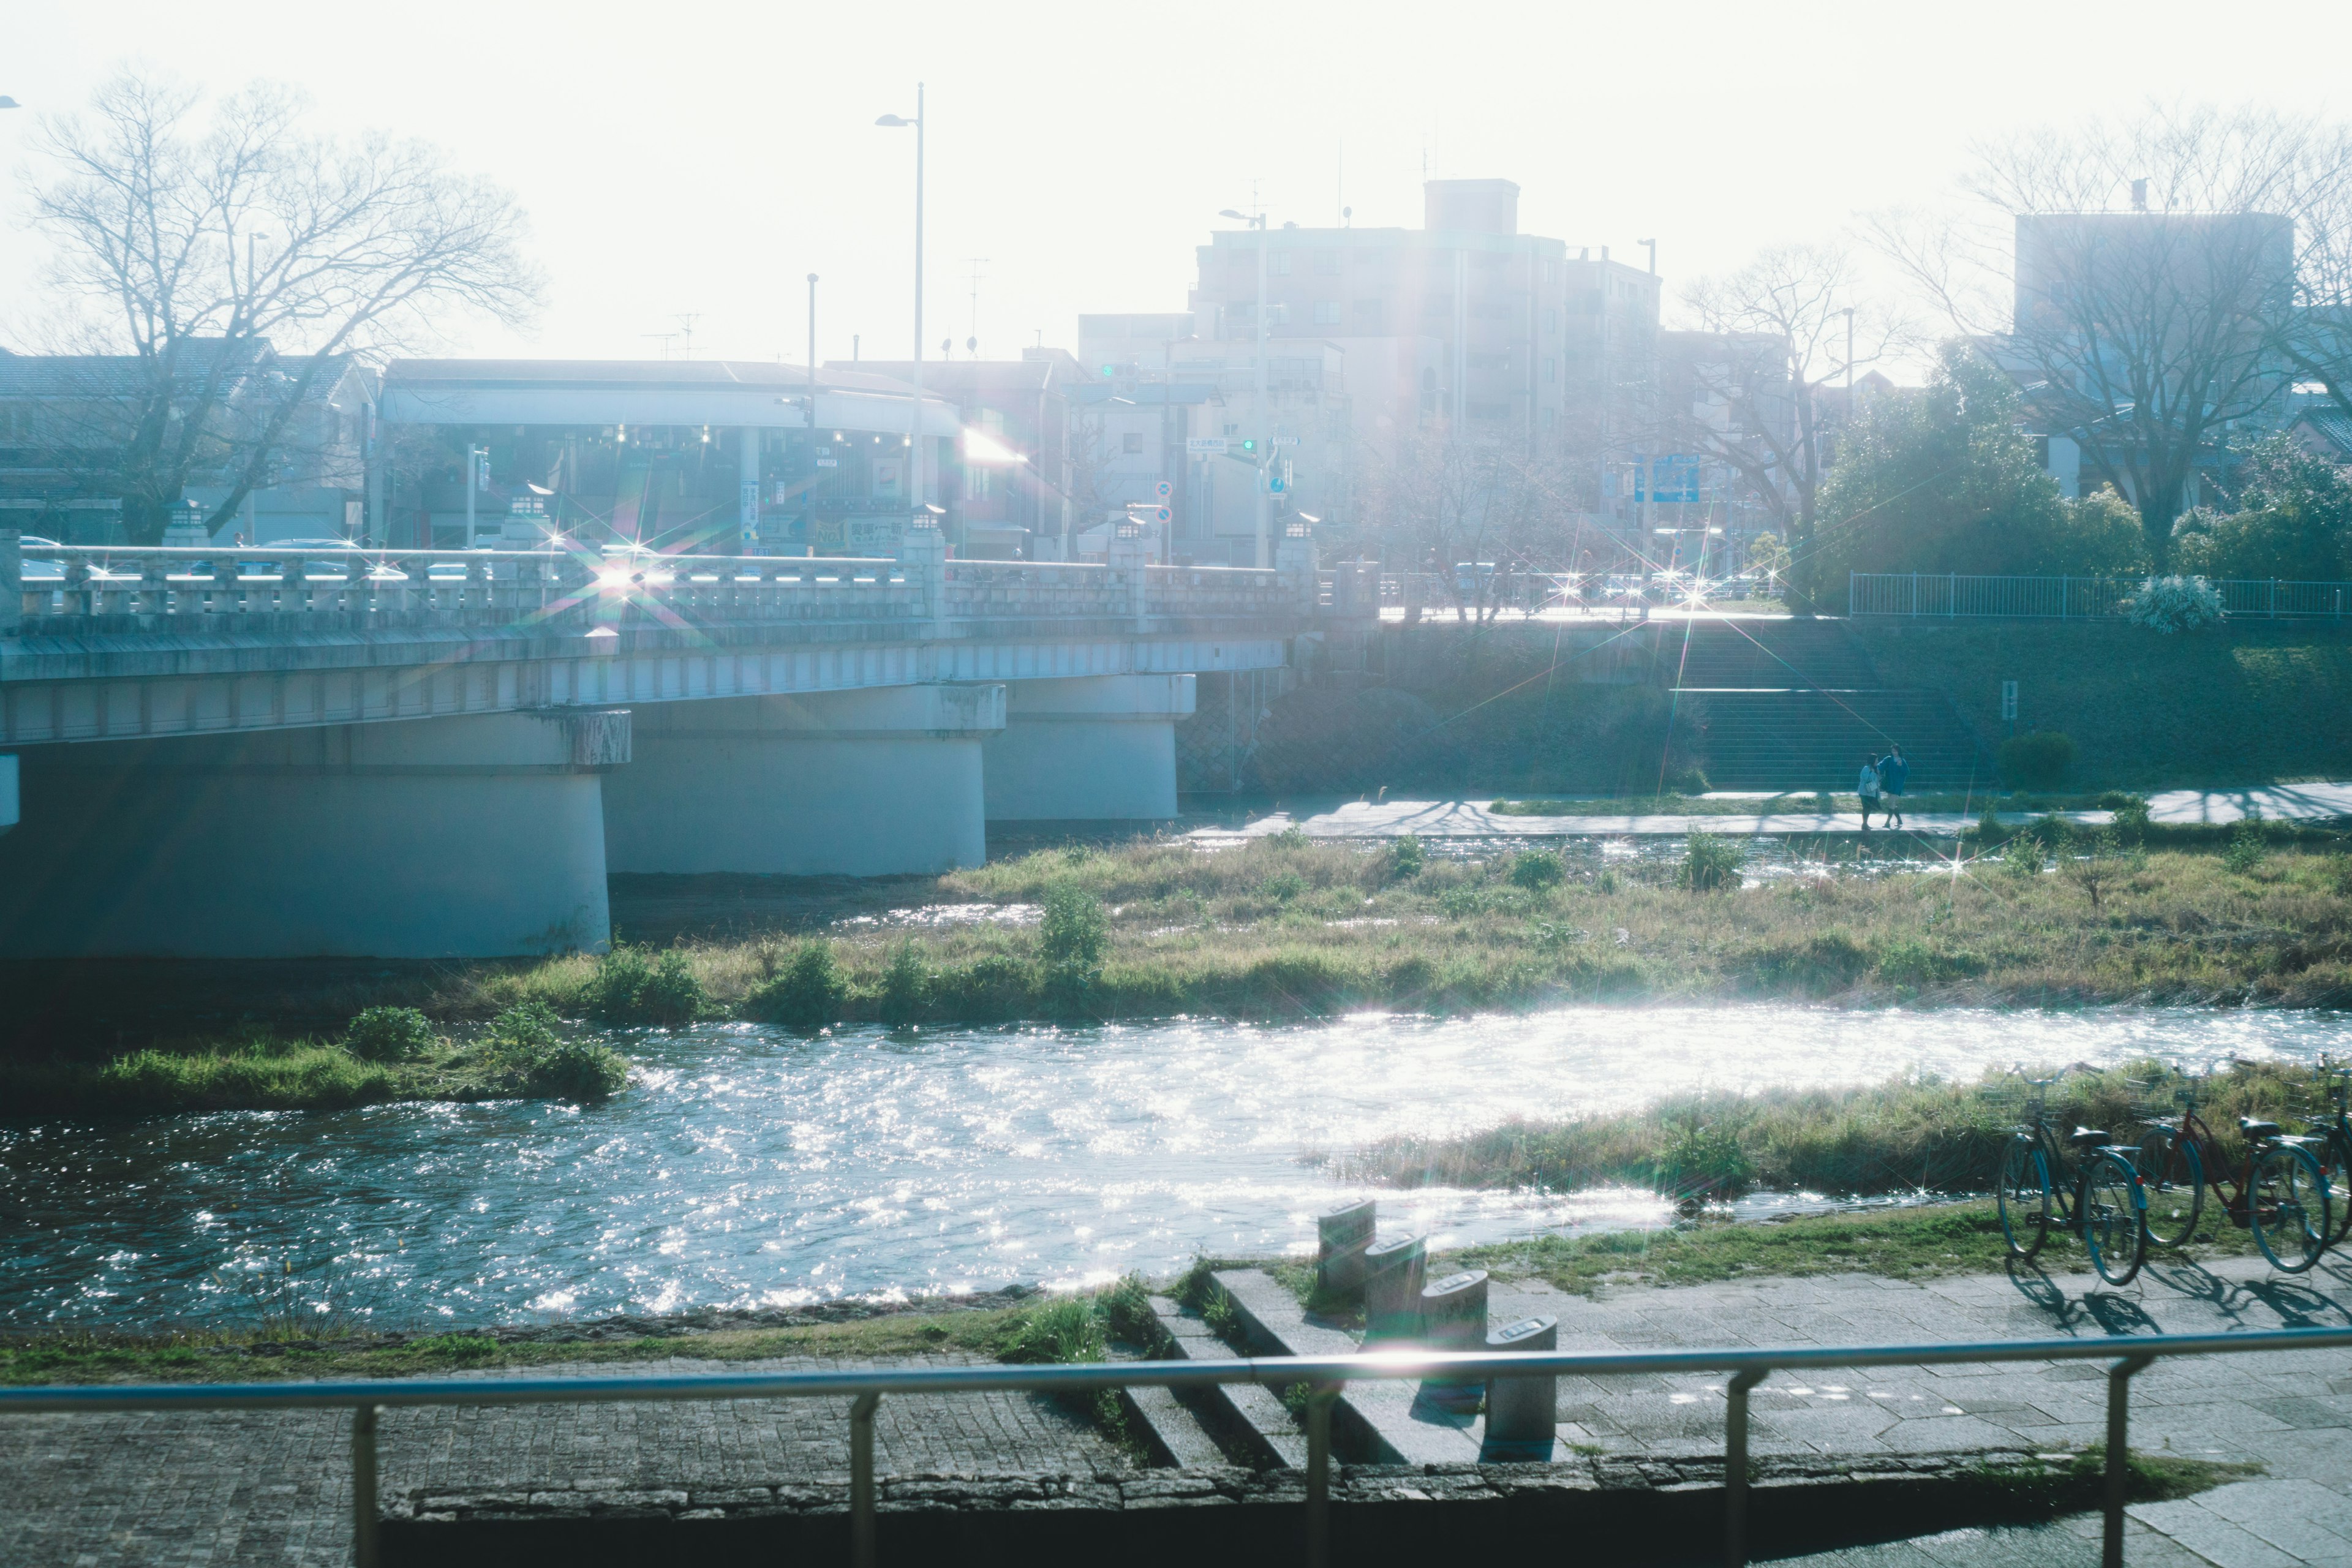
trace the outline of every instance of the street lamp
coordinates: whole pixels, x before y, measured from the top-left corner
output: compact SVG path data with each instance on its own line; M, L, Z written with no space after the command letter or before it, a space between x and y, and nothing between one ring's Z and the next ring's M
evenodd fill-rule
M1266 216L1263 214L1247 216L1234 209L1223 209L1218 216L1241 222L1258 231L1256 300L1255 307L1256 331L1254 415L1262 443L1255 500L1255 566L1263 571L1270 566L1270 499L1265 478L1272 450L1271 432L1266 416L1267 391L1267 250Z
M876 126L889 128L913 127L916 132L916 180L915 195L913 353L911 377L913 401L909 439L909 478L910 516L919 518L924 506L921 416L922 377L922 265L925 106L923 83L918 83L917 114L910 118L888 113L876 119Z

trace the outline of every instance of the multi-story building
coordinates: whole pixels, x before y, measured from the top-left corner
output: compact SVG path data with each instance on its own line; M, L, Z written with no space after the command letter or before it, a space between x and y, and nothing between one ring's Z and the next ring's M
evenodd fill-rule
M1287 480L1276 507L1351 524L1377 468L1417 431L1442 430L1458 439L1507 446L1559 468L1579 504L1612 521L1633 506L1622 470L1636 453L1654 377L1660 286L1655 273L1517 229L1517 185L1507 180L1427 181L1422 229L1274 226L1218 231L1201 247L1187 313L1082 317L1080 358L1093 373L1210 389L1191 419L1192 438L1230 442L1224 456L1195 454L1187 468L1189 534L1202 555L1245 559L1255 539L1260 468ZM1257 359L1261 327L1265 340L1263 405Z

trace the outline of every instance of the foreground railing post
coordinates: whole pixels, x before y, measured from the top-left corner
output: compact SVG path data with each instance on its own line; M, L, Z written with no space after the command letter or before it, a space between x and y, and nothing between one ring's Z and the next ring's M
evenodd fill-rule
M874 1467L874 1439L875 1415L880 1394L869 1393L857 1395L851 1405L851 1520L853 1568L875 1568L877 1558L876 1501Z
M2102 1568L2124 1568L2124 1521L2128 1483L2127 1426L2129 1382L2132 1376L2150 1363L2152 1356L2133 1354L2115 1363L2109 1370Z
M1331 1411L1339 1392L1339 1386L1324 1384L1311 1388L1307 1405L1307 1455L1306 1518L1306 1568L1328 1568L1330 1558L1329 1490Z
M1744 1568L1748 1560L1747 1511L1748 1490L1748 1393L1769 1374L1767 1370L1756 1369L1735 1373L1727 1385L1725 1470L1725 1563L1727 1568Z
M353 1539L355 1568L378 1568L381 1562L377 1490L378 1470L376 1449L378 1406L363 1405L355 1407L352 1429Z

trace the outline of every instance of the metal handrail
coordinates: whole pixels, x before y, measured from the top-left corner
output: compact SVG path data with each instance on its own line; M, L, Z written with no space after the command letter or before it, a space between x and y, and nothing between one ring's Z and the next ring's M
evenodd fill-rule
M2128 1379L2157 1359L2176 1356L2352 1348L2352 1328L2205 1334L1895 1345L1625 1352L1442 1352L1404 1349L1342 1356L1244 1357L1227 1361L1009 1365L591 1378L445 1378L231 1384L110 1384L0 1388L0 1414L255 1408L352 1409L354 1560L363 1568L380 1563L376 1492L376 1413L389 1407L852 1396L851 1511L854 1568L873 1568L877 1550L872 1426L883 1395L1008 1391L1065 1394L1137 1386L1307 1385L1307 1568L1328 1568L1329 1406L1346 1383L1440 1375L1463 1379L1721 1372L1733 1373L1727 1392L1725 1562L1732 1568L1746 1564L1748 1392L1775 1371L2042 1361L2109 1360L2103 1565L2121 1568L2127 1463Z

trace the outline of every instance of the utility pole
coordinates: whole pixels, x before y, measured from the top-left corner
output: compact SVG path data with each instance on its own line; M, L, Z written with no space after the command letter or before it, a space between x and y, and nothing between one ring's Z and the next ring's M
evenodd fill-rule
M483 447L468 444L465 481L466 505L466 548L470 551L477 547L477 505L476 499L480 465L485 453Z

